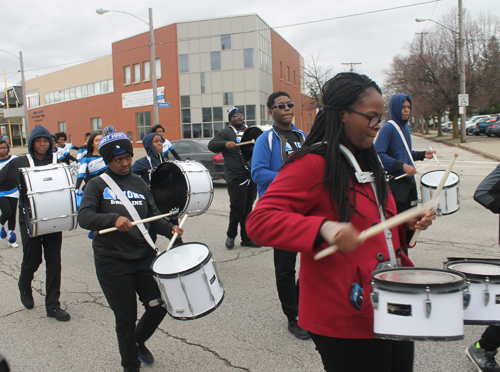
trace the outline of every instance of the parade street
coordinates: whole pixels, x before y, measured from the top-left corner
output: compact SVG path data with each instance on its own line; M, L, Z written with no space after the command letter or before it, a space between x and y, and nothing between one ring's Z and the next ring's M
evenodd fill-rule
M157 361L152 367L142 366L143 372L185 371L250 371L255 372L278 371L323 371L322 361L311 340L301 341L287 331L287 321L281 310L275 286L272 247L242 248L238 237L234 249L229 250L224 247L229 211L229 203L224 181L215 181L214 186L214 199L208 211L202 215L188 218L184 227L183 242L201 242L209 247L215 259L225 293L223 303L212 313L197 320L181 321L167 316L147 344ZM101 291L95 272L91 241L87 236L88 231L79 228L63 233L61 303L71 316L71 322L59 322L45 316L45 264L41 265L33 281L35 308L28 311L19 300L18 280L23 248L9 248L6 241L0 241L0 352L9 362L13 372L121 371L121 367L116 338L114 317ZM428 230L421 233L415 248L410 250L409 256L417 267L442 268L444 258L456 257L500 258L498 239L498 217L473 200L473 194L478 184L497 166L498 161L472 152L413 136L413 150L425 150L432 146L437 152L438 166L434 159L416 163L420 175L433 170L445 170L457 151L459 155L452 170L460 176L460 210L456 213L438 218ZM464 340L448 342L416 342L414 371L451 372L460 371L476 371L464 354L464 349L481 336L485 326L465 326ZM164 251L169 241L161 236L156 245ZM268 220L268 227L279 234L281 227ZM303 234L316 234L316 231L304 231Z

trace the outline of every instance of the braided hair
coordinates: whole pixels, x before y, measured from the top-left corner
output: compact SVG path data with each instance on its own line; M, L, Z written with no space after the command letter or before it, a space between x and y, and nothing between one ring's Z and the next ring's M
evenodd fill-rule
M288 158L285 165L304 155L311 153L323 155L326 161L323 184L325 191L329 190L330 204L341 222L350 222L356 212L356 189L354 188L351 196L351 186L355 181L354 171L340 150L340 144L349 147L349 141L344 131L343 111L351 108L362 100L373 89L380 93L381 91L377 84L365 75L347 72L340 73L325 83L323 87L323 97L324 107L318 112L310 133L302 147ZM362 169L372 171L377 187L377 197L385 212L385 203L387 199L387 188L384 172L376 151L373 145L365 150L358 150L355 155L357 161Z

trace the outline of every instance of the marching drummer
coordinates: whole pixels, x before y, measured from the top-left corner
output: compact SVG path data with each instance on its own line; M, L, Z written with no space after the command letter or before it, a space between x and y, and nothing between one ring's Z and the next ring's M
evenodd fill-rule
M226 235L225 247L233 250L238 230L240 226L241 246L246 247L256 248L261 247L250 239L246 232L246 219L248 215L252 210L257 194L257 185L252 181L250 171L245 166L241 159L237 146L244 132L247 127L244 123L244 114L236 107L231 107L228 111L228 115L229 125L214 136L208 145L208 149L215 153L222 153L224 157L224 176L227 186L230 202L230 207L229 226Z
M373 308L369 300L371 275L381 260L400 262L404 266L412 266L411 262L398 248L405 246L406 230L426 229L435 217L434 213L423 214L386 234L379 234L359 244L359 231L367 229L396 214L396 206L386 184L384 173L372 142L379 130L383 111L383 101L380 88L366 76L353 73L339 73L323 86L324 109L318 113L311 131L303 146L287 159L283 168L260 199L247 221L249 235L260 244L294 252L301 252L299 310L298 324L309 333L322 359L326 371L359 371L402 372L411 371L413 366L413 341L375 340L373 329ZM318 261L313 258L318 252L335 243L339 251ZM365 172L356 176L355 165Z
M21 188L19 202L19 221L23 250L23 259L18 283L22 305L31 310L34 306L31 284L35 273L42 262L42 252L45 259L46 267L46 291L45 304L48 317L52 317L59 321L70 321L70 314L61 308L60 299L61 271L61 258L62 232L56 232L30 238L26 222L30 218L25 215L28 211L26 191ZM11 182L21 183L19 168L48 165L56 162L57 158L53 152L52 137L48 130L38 124L31 132L28 143L29 154L15 158L0 171L0 183Z
M103 292L115 316L116 330L121 361L124 371L139 371L141 362L148 364L154 363L154 357L145 345L165 316L166 311L162 304L160 291L154 279L151 264L156 256L154 245L147 231L149 224L154 224L156 232L170 239L176 231L181 236L184 230L162 219L132 227L131 220L139 220L160 214L145 182L131 171L133 152L132 144L123 132L114 132L100 139L99 152L108 166L106 173L92 179L87 185L79 212L78 218L81 228L94 230L93 245L96 273ZM146 311L137 324L137 294ZM114 226L119 230L106 234L97 234L96 231Z
M164 128L159 124L154 126L151 129L151 133L156 133L162 136L163 140L162 153L163 157L167 160L169 160L168 154L169 152L173 155L176 160L180 161L182 160L181 158L174 148L171 143L168 139L164 138Z

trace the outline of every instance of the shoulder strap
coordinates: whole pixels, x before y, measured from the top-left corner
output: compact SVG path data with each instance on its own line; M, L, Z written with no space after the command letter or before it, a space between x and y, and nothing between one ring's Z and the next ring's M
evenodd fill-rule
M387 121L392 124L395 127L399 134L406 149L409 156L409 160L410 160L412 166L415 167L415 165L413 161L413 157L410 150L405 137L399 125L392 120Z
M137 211L121 189L111 177L103 172L100 176L117 196L123 204L127 210L134 221L142 220L141 219ZM149 234L143 223L139 223L141 224L136 225L139 229L145 239L152 248L156 250L156 247Z
M30 153L26 154L27 159L29 163L30 167L34 167L35 166L34 161L31 155L32 154L28 154ZM57 162L57 152L53 152L52 155L52 164L56 164Z

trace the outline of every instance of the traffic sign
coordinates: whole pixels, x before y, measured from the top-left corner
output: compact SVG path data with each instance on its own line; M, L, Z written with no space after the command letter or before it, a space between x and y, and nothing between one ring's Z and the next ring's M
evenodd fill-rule
M158 105L158 107L164 107L169 108L170 106L170 102L167 102L163 103L159 102Z
M467 94L459 94L458 97L458 106L461 107L467 107L469 104L469 95Z
M161 100L164 99L164 95L157 95L157 100Z

